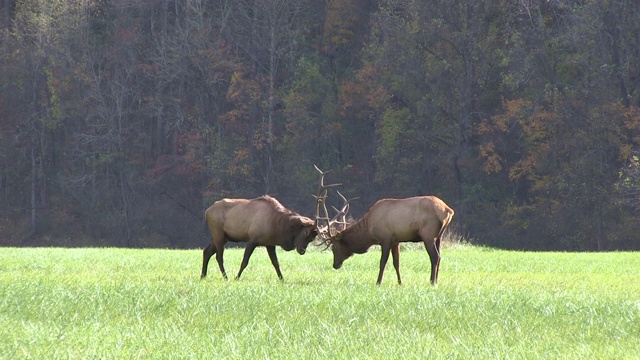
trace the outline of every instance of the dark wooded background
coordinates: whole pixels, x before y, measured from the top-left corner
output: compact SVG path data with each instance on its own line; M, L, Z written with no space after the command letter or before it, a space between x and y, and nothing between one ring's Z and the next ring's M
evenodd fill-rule
M379 198L434 194L457 210L453 225L475 242L504 248L583 250L640 249L640 6L633 0L538 1L534 0L325 0L1 0L0 11L0 245L201 247L208 241L203 222L203 210L220 197L255 197L266 193L275 196L286 206L310 217L317 178L312 164L331 170L330 181L343 183L342 193L361 198L352 204L352 214L358 218Z

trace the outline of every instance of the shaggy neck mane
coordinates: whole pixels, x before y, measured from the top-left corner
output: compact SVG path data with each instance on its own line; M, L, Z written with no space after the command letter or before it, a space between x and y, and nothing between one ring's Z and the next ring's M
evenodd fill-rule
M297 215L297 214L290 210L286 208L276 199L268 195L264 195L262 196L257 198L256 200L264 201L273 205L276 210L280 213L284 214L285 215Z
M271 204L277 212L275 212L274 221L276 227L284 232L288 232L296 227L300 223L290 221L296 218L304 219L306 218L291 210L286 208L276 199L268 195L263 195L255 200L263 201ZM314 223L310 220L306 222L312 225ZM306 221L300 221L303 223Z
M368 233L368 217L364 216L351 226L346 229L342 231L342 241L346 241L353 252L360 253L366 252L371 245L373 245L373 241L369 238Z

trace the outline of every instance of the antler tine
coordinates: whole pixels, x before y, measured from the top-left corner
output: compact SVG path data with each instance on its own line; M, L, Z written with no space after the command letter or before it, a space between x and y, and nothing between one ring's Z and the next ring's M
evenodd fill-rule
M348 213L350 202L354 200L359 199L359 197L354 197L350 199L348 199L342 194L338 191L336 191L341 198L343 199L344 203L342 209L343 212L344 210L345 215Z
M332 225L338 223L338 224L342 224L344 221L344 217L346 213L344 212L344 208L341 210L338 209L334 206L332 206L332 208L336 213L336 215L330 220L330 224Z
M315 169L320 173L320 181L318 195L320 195L320 190L325 190L324 193L326 199L326 192L328 188L342 185L341 183L337 183L325 185L324 182L324 178L327 173L331 172L331 170L323 171L314 164Z
M330 172L331 170L326 171L326 172L321 170L318 166L314 164L314 167L319 173L324 174Z
M339 230L344 230L347 224L346 217L346 216L348 214L350 202L351 201L359 198L357 197L350 199L348 199L342 194L338 191L336 191L341 198L343 199L344 203L341 209L339 211L337 208L333 207L336 212L337 210L337 214L332 220L332 224L335 223L341 224Z

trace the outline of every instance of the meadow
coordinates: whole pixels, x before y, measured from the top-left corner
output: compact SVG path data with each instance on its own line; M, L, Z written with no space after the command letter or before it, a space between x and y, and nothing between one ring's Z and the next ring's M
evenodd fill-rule
M277 249L284 280L279 281L263 248L257 248L240 280L224 281L213 258L206 280L199 280L202 250L119 249L115 248L1 248L0 261L0 359L311 359L639 359L640 347L640 253L544 253L505 251L459 244L444 249L437 288L429 284L429 258L424 250L403 249L400 261L404 285L398 286L390 260L381 286L375 286L380 252L375 250L348 259L340 270L331 269L332 257L329 251L312 250L303 256ZM226 273L236 276L242 256L242 249L230 249L225 252Z

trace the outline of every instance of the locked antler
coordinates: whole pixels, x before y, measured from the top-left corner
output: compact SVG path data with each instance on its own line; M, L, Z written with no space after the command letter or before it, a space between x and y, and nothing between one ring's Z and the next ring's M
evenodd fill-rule
M340 210L334 207L333 208L338 214L332 219L334 220L331 225L336 229L334 230L340 231L344 230L348 224L346 217L348 213L349 209L350 201L360 198L359 197L351 198L353 199L348 199L342 194L338 191L336 191L338 195L342 198L344 203Z
M320 173L320 180L317 194L314 196L316 200L315 224L318 234L323 240L327 240L335 235L332 230L332 222L335 222L336 218L330 219L326 205L326 200L328 196L328 189L331 187L342 185L338 183L326 185L324 182L325 175L331 170L323 171L314 165L315 169ZM323 216L320 215L321 208L323 211ZM320 223L324 221L324 225Z
M315 216L316 227L319 236L324 244L329 244L332 238L336 236L338 232L343 231L348 224L346 219L351 201L358 198L348 199L338 191L336 191L343 200L343 204L340 210L332 206L332 208L336 211L336 215L332 218L329 218L326 202L329 188L342 185L338 183L326 185L324 183L324 177L329 171L323 171L314 165L315 169L319 172L320 176L319 188L317 194L313 196L316 198L316 209ZM323 215L320 214L322 209Z

